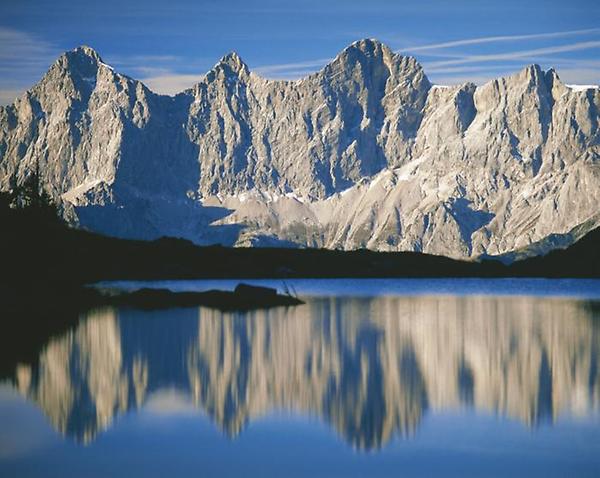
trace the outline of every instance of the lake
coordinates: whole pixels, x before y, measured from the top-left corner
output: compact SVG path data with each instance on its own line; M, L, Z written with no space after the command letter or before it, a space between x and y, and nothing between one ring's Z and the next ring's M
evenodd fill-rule
M0 381L0 477L262 476L310 477L395 476L600 476L600 280L459 279L415 280L244 280L254 284L286 288L307 302L301 306L229 314L205 308L145 310L106 307L82 313L73 326L48 337L29 363L2 364L12 371ZM166 287L176 290L232 289L239 281L117 282L103 285L121 288Z

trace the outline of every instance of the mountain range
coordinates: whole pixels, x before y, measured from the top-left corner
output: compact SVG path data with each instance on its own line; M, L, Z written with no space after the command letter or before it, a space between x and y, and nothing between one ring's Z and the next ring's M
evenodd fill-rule
M298 81L269 80L252 73L236 53L227 54L193 87L173 97L155 94L141 82L115 72L93 49L83 46L62 55L38 83L9 106L0 107L0 190L9 190L37 172L41 186L59 205L66 220L80 227L116 237L150 239L168 236L187 238L200 245L311 247L347 250L365 248L384 251L417 251L459 258L498 256L509 261L565 247L600 225L600 169L599 88L564 85L556 72L531 64L518 73L477 86L472 83L450 86L433 85L415 58L399 55L377 40L361 40L350 45L322 70Z

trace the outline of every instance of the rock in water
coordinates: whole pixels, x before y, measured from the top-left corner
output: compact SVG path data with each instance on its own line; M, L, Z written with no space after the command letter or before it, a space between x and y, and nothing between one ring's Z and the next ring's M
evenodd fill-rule
M304 304L303 300L287 295L279 295L275 289L239 284L234 291L216 290L211 290L200 292L176 292L166 289L158 289L144 288L133 291L99 291L95 304L129 307L154 310L165 308L204 306L225 311L239 311L270 308L275 307L289 307Z
M140 82L115 72L88 46L62 54L41 81L12 105L0 108L0 188L5 190L21 182L38 166L44 189L60 202L66 218L78 226L118 237L152 239L163 236L181 237L207 244L419 251L461 258L503 254L526 250L541 254L558 244L562 248L600 224L597 208L600 200L600 136L598 124L599 88L573 88L562 83L556 72L532 64L517 74L476 86L471 83L445 87L431 84L415 58L401 56L375 40L362 40L349 46L320 71L298 81L270 81L253 74L235 52L224 57L192 88L173 97L156 95ZM560 235L561 241L545 239L552 235Z

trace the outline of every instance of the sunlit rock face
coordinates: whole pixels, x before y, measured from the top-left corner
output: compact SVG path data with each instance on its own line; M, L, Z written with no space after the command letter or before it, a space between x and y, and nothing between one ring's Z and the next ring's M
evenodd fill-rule
M458 257L505 254L536 244L529 252L539 254L557 246L566 246L600 223L597 207L600 196L599 88L575 89L562 84L556 72L531 65L516 74L478 86L470 83L446 87L432 85L415 59L399 55L375 40L363 40L350 45L322 70L299 81L271 81L253 74L236 54L226 55L198 84L174 97L156 95L141 83L117 73L86 46L61 55L43 79L12 105L0 108L0 189L9 189L39 166L44 188L63 205L65 216L82 227L117 236L149 239L167 235L187 238L199 244L306 246L347 249L412 250ZM552 241L544 240L551 234L562 234Z
M394 437L418 433L419 422L428 411L467 408L511 417L533 427L542 421L552 422L562 415L584 415L600 410L600 371L597 366L600 337L597 305L577 300L516 297L384 297L375 299L313 299L298 308L233 315L204 309L152 312L106 309L88 314L74 331L48 342L35 365L17 367L15 383L22 394L38 403L58 430L75 439L89 441L101 430L109 427L117 415L142 408L161 397L161 406L168 411L168 396L183 397L208 415L223 432L235 437L250 422L277 410L316 416L332 426L353 448L368 449L380 448Z

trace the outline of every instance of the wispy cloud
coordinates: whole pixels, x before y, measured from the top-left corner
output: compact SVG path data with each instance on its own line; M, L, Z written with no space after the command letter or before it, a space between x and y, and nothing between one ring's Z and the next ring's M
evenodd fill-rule
M171 73L157 76L149 76L140 80L153 91L157 93L172 96L192 87L202 79L203 75L196 75Z
M564 81L575 83L600 83L600 60L578 58L578 52L600 49L600 28L529 34L503 35L459 39L450 41L409 46L395 51L414 54L423 64L428 75L437 83L458 83L469 80L478 83L514 72L522 67L524 63L539 63L546 67L555 66ZM54 44L23 31L11 28L0 27L0 104L10 103L38 80L62 51ZM191 61L187 56L160 54L139 54L126 56L108 56L105 60L122 72L139 79L157 93L173 95L191 87L198 82L214 63L214 58L195 58ZM295 62L260 65L250 69L266 78L293 80L308 76L333 60L333 58L319 58ZM398 45L398 40L407 43L406 39L398 38L392 42ZM522 46L518 50L512 42ZM538 48L526 48L526 46L541 46Z
M548 67L552 66L558 69L561 76L577 82L600 82L600 64L575 58L565 58L560 53L573 53L588 50L600 49L600 43L597 39L600 32L600 28L587 29L531 34L494 36L469 38L452 41L428 44L402 48L396 51L404 53L413 53L420 58L429 76L437 83L460 83L467 81L482 83L496 77L512 73L522 67L524 63L539 63ZM517 42L523 44L545 40L546 46L535 48L524 48L516 50L504 50L499 46L504 43ZM494 45L494 51L487 53L473 53L461 52L459 47L477 46L483 48L485 44ZM553 42L547 46L548 40L581 36L579 41L567 43ZM580 79L575 78L577 74L581 75Z
M464 66L453 66L431 67L427 66L426 69L428 74L449 74L472 73L478 73L492 71L496 71L500 72L512 68L513 70L522 67L522 63L511 65L503 64Z
M271 78L290 79L294 79L300 76L314 72L333 60L333 58L320 58L322 59L311 60L299 62L279 64L267 65L260 66L253 68L253 71L263 76Z
M26 87L16 89L4 88L0 85L0 105L4 105L11 104L26 90Z
M50 43L36 38L26 32L4 27L0 27L0 61L4 62L11 61L20 61L24 59L30 62L35 60L47 62L50 56L56 54L56 48Z
M428 74L447 81L453 75L457 82L469 78L465 73L475 73L470 81L481 82L521 67L524 61L538 62L543 58L548 64L554 64L553 56L558 53L579 51L600 48L600 41L593 40L513 51L503 51L487 54L470 54L452 50L458 47L487 44L498 44L514 42L530 42L542 40L555 40L560 38L594 36L600 35L600 28L585 29L531 34L505 35L470 38L444 42L413 46L397 49L398 53L415 53L419 57L437 57L437 61L425 61L421 58ZM312 73L330 62L332 57L298 62L260 66L252 69L265 77L283 79L297 79ZM588 64L587 68L571 68L572 72L586 70L586 78L591 77L592 66ZM488 66L489 62L495 65Z
M8 104L30 87L36 79L40 78L60 53L59 49L53 44L22 31L4 27L0 27L0 104Z
M128 74L141 81L157 94L174 95L191 87L199 81L210 67L212 61L208 58L200 57L191 60L183 56L175 55L131 55L125 56L111 55L107 57L107 61L119 71Z
M531 58L537 55L545 55L557 53L596 49L600 48L600 41L587 41L563 45L553 46L527 50L522 50L503 53L499 53L479 55L465 55L464 57L451 60L438 61L429 63L429 67L435 67L495 61L500 61L522 59Z
M176 55L129 55L125 56L119 55L109 55L104 58L112 66L124 69L132 69L137 70L143 68L149 68L153 67L160 68L166 68L170 65L175 65L184 62L184 58Z
M430 78L434 84L441 85L457 85L467 83L473 83L477 85L482 85L502 75L500 74L494 74L490 72L485 72L481 74L455 75L431 75Z
M600 33L600 28L565 31L534 34L479 37L425 45L405 47L397 50L397 52L421 52L429 50L433 50L451 48L459 46L476 45L488 43L510 42L526 40L532 40L551 39L585 35Z

